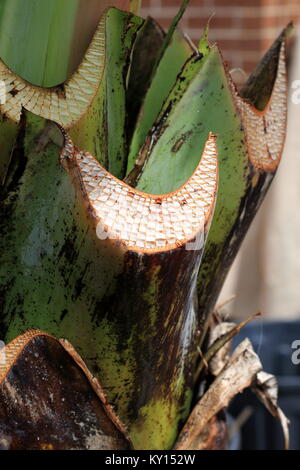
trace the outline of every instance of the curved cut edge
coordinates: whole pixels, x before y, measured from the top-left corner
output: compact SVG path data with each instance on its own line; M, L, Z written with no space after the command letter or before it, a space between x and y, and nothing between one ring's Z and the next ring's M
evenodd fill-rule
M283 149L285 139L287 118L287 93L288 89L286 65L285 60L285 43L283 42L280 49L276 79L269 102L263 111L259 111L246 100L241 97L232 82L233 91L237 107L241 115L246 137L249 156L250 160L254 167L267 171L271 171L276 169L280 161Z
M0 60L0 79L4 84L5 97L4 102L0 107L0 111L8 118L18 123L21 115L22 107L31 112L42 117L53 121L68 129L74 125L85 113L96 95L103 76L105 61L105 33L106 13L104 13L101 18L90 45L77 71L63 85L50 88L44 88L33 85L19 77L6 66L2 60Z
M99 239L109 239L116 240L130 250L142 252L158 252L171 250L196 240L199 234L204 234L206 225L210 221L214 208L217 190L218 172L216 136L211 133L207 141L200 161L194 173L182 187L171 193L160 195L147 194L132 188L106 171L91 154L79 151L74 147L71 140L66 136L65 146L62 152L62 162L67 170L76 172L76 178L79 178L80 184L97 224L97 235Z
M48 333L38 330L28 330L28 331L12 340L0 350L0 386L6 380L11 370L15 365L27 346L36 338L43 337L49 338L57 343L71 358L77 366L83 373L89 384L101 402L103 410L111 422L122 434L130 445L131 441L127 429L116 414L112 406L108 403L106 395L99 381L93 376L82 358L68 341L64 339L59 339Z
M94 391L104 406L104 409L107 415L118 429L119 429L129 442L131 443L131 439L129 435L128 431L126 427L115 412L113 406L109 404L107 396L98 379L92 374L84 361L69 341L65 339L59 339L58 341L64 349L72 358L79 368L82 370Z
M58 339L48 333L38 330L29 330L11 341L0 350L0 384L4 381L12 368L28 344L34 339L40 336L45 336L57 341L72 358L77 365L84 373L94 391L104 406L105 411L107 415L128 440L129 439L127 430L107 401L106 395L97 379L92 375L84 361L71 344L66 339Z
M6 345L0 351L0 384L3 382L16 361L18 357L30 341L36 337L40 335L46 336L55 338L47 333L37 330L29 330L24 334L17 337Z

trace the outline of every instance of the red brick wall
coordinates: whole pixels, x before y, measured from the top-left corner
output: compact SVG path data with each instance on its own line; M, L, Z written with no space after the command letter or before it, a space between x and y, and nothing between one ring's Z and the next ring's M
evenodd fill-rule
M300 0L190 0L189 6L182 21L181 26L196 43L209 17L214 14L211 23L209 35L211 42L218 42L225 58L231 68L243 68L246 72L250 72L283 26L291 20L296 21L300 19ZM142 0L142 16L152 15L163 27L167 27L178 10L181 0Z

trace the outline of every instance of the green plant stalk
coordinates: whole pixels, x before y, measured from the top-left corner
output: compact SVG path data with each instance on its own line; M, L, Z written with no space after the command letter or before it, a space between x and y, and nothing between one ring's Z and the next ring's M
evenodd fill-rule
M95 221L89 207L75 160L64 158L64 170L59 162L58 154L63 145L61 132L53 125L27 113L22 122L1 195L0 279L1 331L7 340L29 328L40 328L59 336L66 336L82 354L94 374L100 377L112 403L128 426L135 448L166 449L173 445L180 423L187 415L191 401L198 325L195 312L196 281L203 246L192 252L177 247L170 252L151 254L128 250L111 240L99 240L96 234ZM275 172L255 171L249 162L244 132L217 48L211 48L204 57L200 54L190 60L181 74L191 71L181 85L179 79L172 91L174 99L168 99L170 108L163 107L162 120L157 121L139 184L146 182L147 191L156 193L163 177L167 188L179 187L181 178L187 179L195 167L196 150L200 154L199 131L203 124L199 116L206 109L203 119L208 116L207 131L215 130L209 108L224 112L224 121L232 134L229 146L223 148L223 169L228 155L247 157L245 166L232 160L231 170L238 174L232 183L237 183L235 205L244 185L252 183L243 206L238 205L239 219L244 223L239 235L248 227L247 210L252 217ZM108 67L98 84L96 97L83 121L77 124L79 134L83 125L90 133L88 139L81 133L82 143L87 143L94 134L104 138L103 147L109 140L109 131L93 127L97 119L99 126L106 126L104 111L116 105L109 93L111 78ZM114 9L105 16L106 24L111 21L112 43L110 49L118 53L122 45L116 46L119 37L114 28L120 18ZM120 175L125 164L116 158L118 147L112 142L113 157ZM172 160L166 168L163 159L170 157L170 142L174 143L171 154L176 154L176 166ZM124 28L132 39L143 23L136 19L134 31ZM190 101L189 125L185 129L186 119L180 121L180 113L186 112ZM106 159L108 144L102 156L96 155L111 170L110 162ZM168 301L167 295L172 289L179 294ZM153 158L156 154L158 172L153 170ZM171 175L166 177L170 166L175 167ZM78 144L80 137L71 129ZM219 174L225 182L226 171ZM120 124L114 126L120 136ZM195 100L201 97L202 108ZM216 291L220 279L217 271ZM191 166L182 171L188 161ZM126 25L133 19L128 15ZM93 144L88 150L95 153ZM129 55L132 47L125 48ZM200 319L208 316L202 312ZM48 188L55 188L54 195ZM160 181L154 184L157 175Z
M277 73L278 63L281 45L286 42L293 32L293 25L291 22L281 33L264 56L255 69L241 88L239 92L240 96L247 100L260 111L263 111L269 102L272 92Z
M12 149L15 142L18 127L17 123L11 120L6 119L4 115L0 115L0 125L1 129L0 136L0 146L1 150L0 165L0 187L2 185L6 175L9 163L9 161Z
M127 89L127 100L128 128L127 132L130 142L135 128L137 119L146 94L148 89L151 85L152 78L157 56L163 42L165 36L164 32L157 22L149 16L145 21L142 27L137 34L136 40L132 52L130 71L128 78Z
M2 0L0 12L0 57L16 74L33 84L46 87L55 86L66 81L77 68L91 39L101 15L108 6L120 7L128 10L130 1L118 0L110 1L104 0Z
M181 421L188 416L193 390L193 373L197 354L195 345L197 337L194 302L196 283L203 243L196 250L186 250L184 245L173 250L146 254L127 249L114 240L100 240L96 234L95 220L88 206L78 169L70 158L63 160L65 169L60 163L59 154L62 144L62 135L56 126L26 112L22 121L5 186L2 191L0 206L0 295L1 313L0 334L7 342L29 329L36 328L70 341L85 361L93 374L99 377L109 400L122 420L128 427L135 449L167 449L174 445ZM169 295L170 291L176 292L176 296Z
M9 70L4 63L0 63L0 79L5 81L7 91L6 96L6 103L1 106L2 119L13 135L7 141L0 157L0 176L2 181L9 161L11 148L16 130L16 125L7 123L10 120L17 124L22 106L30 111L57 122L70 132L76 145L89 151L108 169L116 176L122 178L126 169L127 159L127 140L126 129L127 125L126 104L126 80L132 47L138 30L143 24L143 20L129 13L112 8L107 11L101 19L92 42L79 68L71 78L61 86L47 89L34 87L23 80Z
M156 71L157 67L161 61L163 56L165 53L171 42L173 38L178 25L189 3L189 0L183 0L181 4L178 12L172 21L165 36L164 40L157 56L156 63L154 67L154 72Z
M139 190L155 194L169 192L178 188L190 177L197 164L197 154L204 145L207 136L211 129L219 135L218 142L218 150L219 160L226 162L226 172L234 174L235 186L223 178L222 167L220 167L220 185L226 184L227 197L229 206L234 205L235 195L244 184L244 167L247 160L246 149L240 145L244 135L240 129L240 120L236 113L231 91L227 79L220 54L217 47L213 46L207 56L195 55L186 64L166 102L162 111L153 127L149 140L153 142L137 186ZM235 155L231 162L228 155Z
M141 158L132 174L131 184L136 184L137 189L154 194L166 193L174 190L190 177L195 168L197 149L203 145L207 135L210 130L219 135L218 144L220 182L215 213L202 260L198 278L199 318L199 329L205 333L209 317L217 299L229 268L248 229L272 181L280 158L276 155L272 167L266 170L262 167L256 167L251 160L253 152L258 152L266 143L268 132L267 123L265 134L260 140L255 138L258 130L245 121L237 107L237 95L224 67L222 59L216 46L207 48L203 42L204 38L201 43L201 48L206 55L195 64L195 58L191 58L185 65L157 120L147 138L144 147L140 153ZM267 82L270 94L274 88L279 60L279 51L286 35L282 34L274 46L264 69L265 81L260 81L260 74L256 82L256 100L265 99ZM283 102L282 112L274 118L278 120L278 133L282 131L281 124L285 119ZM266 70L271 69L276 76L268 76L272 86L268 83ZM270 151L266 146L265 155ZM248 106L245 101L242 106ZM274 135L273 140L279 137Z
M64 0L36 1L9 0L3 2L3 8L0 27L0 56L16 73L34 84L46 86L63 82L67 77L69 58L69 52L71 48L76 14L79 4L79 0ZM61 44L65 45L61 51Z
M198 277L199 320L202 333L201 344L204 339L210 319L210 315L214 308L226 277L251 223L262 203L276 173L281 154L270 168L256 167L251 160L252 149L247 145L247 140L244 136L239 144L244 154L243 160L237 157L237 153L231 153L231 158L226 158L226 154L219 153L219 161L220 181L217 202L214 216L205 248ZM260 110L264 110L272 98L275 81L278 74L280 55L291 29L289 25L274 43L241 91L242 98ZM286 113L287 103L285 102L277 116L278 134L280 121L286 122ZM256 144L257 150L263 142L258 140ZM244 173L242 177L238 175L237 168ZM284 137L282 137L281 152L284 144ZM242 124L245 129L245 124L242 119ZM286 88L286 83L282 86Z
M127 169L127 176L133 169L139 153L165 101L173 87L177 76L186 62L193 53L190 45L179 31L175 31L171 41L160 61L157 65L157 68L150 85L145 96L138 116L136 126L130 144Z
M105 64L104 73L96 95L91 105L82 119L78 121L70 131L71 136L77 146L88 151L97 157L100 163L114 175L119 178L123 178L126 170L128 149L127 135L126 88L126 82L129 70L130 56L137 33L144 23L142 19L129 13L110 8L106 15L105 44Z
M22 333L25 329L39 325L44 329L58 335L69 337L71 324L77 324L80 330L75 335L75 343L80 342L79 349L90 352L89 356L94 357L93 368L98 369L95 365L100 357L103 364L103 371L113 362L114 366L112 371L108 370L105 375L108 382L108 390L113 389L117 391L109 395L113 402L117 402L121 414L126 414L128 404L121 402L128 394L126 389L130 388L132 393L137 393L137 389L133 387L133 377L130 373L130 357L124 360L129 353L125 350L124 354L115 351L107 337L110 333L106 330L111 326L102 323L102 328L98 328L104 338L102 347L95 356L93 349L96 345L91 344L92 333L89 328L94 328L86 325L81 315L70 320L67 314L66 319L66 329L59 323L64 321L68 305L70 311L74 309L72 294L65 294L68 291L64 274L68 277L68 269L66 265L66 259L70 260L70 271L77 270L78 278L69 281L74 287L79 285L83 276L81 267L86 259L95 259L95 246L86 248L82 239L82 232L77 247L77 253L80 247L80 260L74 264L74 258L69 259L69 255L73 249L76 253L76 248L70 240L74 224L71 228L68 219L71 213L80 212L78 201L74 202L74 194L66 189L66 182L60 180L61 175L57 166L57 161L53 162L50 157L53 147L51 147L50 155L39 147L38 152L39 157L28 158L32 164L27 167L28 173L24 176L25 180L22 190L21 200L16 213L16 220L20 220L21 214L25 211L24 199L32 199L33 207L28 208L27 221L23 220L24 226L23 238L19 239L17 234L15 240L13 226L8 223L1 238L1 242L8 241L10 246L9 253L13 253L12 245L16 243L19 247L23 246L24 250L18 251L19 257L15 251L14 260L22 258L21 269L25 268L24 274L15 279L16 283L2 271L1 282L1 302L7 303L3 295L8 300L7 283L13 282L14 286L10 291L15 298L19 298L18 291L24 299L22 311L30 311L30 317L24 320L20 309L20 317L14 314L12 319L6 309L4 317L3 332L8 326L9 330L7 337L13 338L18 331ZM132 432L135 437L137 447L151 446L158 447L171 446L176 436L179 421L187 415L192 392L185 385L185 374L189 375L186 379L191 380L192 375L183 370L179 378L174 371L174 377L169 379L168 388L171 397L174 390L174 398L170 400L165 393L166 385L162 384L164 391L160 390L162 404L155 398L153 404L146 400L143 404L143 410L140 412L137 404L137 417L132 425ZM102 300L103 289L109 290L107 282L117 276L119 267L118 258L113 267L111 265L111 259L106 251L97 257L101 259L101 266L106 263L106 270L112 270L112 274L101 287L96 287L98 301ZM14 177L16 168L20 169L20 165L25 161L21 158L19 163L20 152L16 151L10 163L10 171L6 178L3 193L4 195L8 189L10 198L14 192ZM32 122L27 125L31 128L27 135L26 156L34 138L38 136L44 124L41 120L36 120L31 116ZM54 288L56 292L53 300L48 299L49 306L46 313L41 312L41 317L37 312L44 303L45 298L52 289L53 283L61 288ZM62 253L62 247L65 247L66 253L56 267L60 273L54 277L49 274L56 264L51 257L53 249L58 259ZM99 95L103 97L104 91L99 92L89 111L92 122L95 117L95 112L100 108L98 100ZM157 422L156 413L165 409L159 424L161 430L153 435L152 429ZM107 21L112 18L112 26L117 23L116 15L121 15L114 10L108 13L106 17ZM51 204L45 199L50 193L48 187L55 187L57 192L55 198L51 197ZM6 204L3 199L3 214L2 220L10 221L6 211L10 203ZM92 287L92 279L98 279L96 272L89 271L87 275ZM156 274L154 272L151 286L158 284L157 289L159 293L160 280L156 280ZM9 254L4 256L2 267L10 265ZM49 239L48 234L52 232L51 227L54 222L56 225L56 229ZM29 284L39 286L33 295ZM36 232L32 231L32 220L36 220ZM125 391L119 398L119 392L122 388L122 380ZM87 330L87 334L79 341L79 336ZM142 383L143 390L148 390L148 384ZM69 130L76 137L76 127ZM38 259L45 259L37 269ZM61 240L62 246L55 242L56 237ZM79 301L78 312L82 312L82 306ZM78 223L80 227L84 225L79 215L80 221ZM83 127L83 122L77 124L79 129ZM36 272L33 276L29 265ZM37 188L36 197L33 196L33 191ZM159 357L160 362L164 367L164 361ZM43 132L43 140L48 141ZM183 353L179 345L179 355ZM160 309L158 301L155 308ZM109 351L110 357L103 353ZM50 220L46 217L50 211ZM31 177L36 172L36 179ZM181 411L178 413L179 401ZM88 148L85 140L84 148ZM149 302L151 302L151 294L149 294ZM77 135L77 145L80 140ZM104 278L107 273L104 268ZM147 288L144 293L147 298ZM52 312L56 312L53 319ZM138 428L142 426L143 432ZM123 19L127 14L122 14ZM140 365L139 370L144 370ZM181 406L184 401L186 406ZM144 421L149 424L144 426ZM31 134L35 135L31 140ZM60 247L60 251L54 249ZM120 375L120 363L122 371ZM176 382L172 386L172 380ZM0 253L4 254L3 248ZM126 50L130 51L130 46ZM88 119L85 115L83 119ZM94 340L98 345L98 340ZM114 398L114 393L118 398ZM132 29L129 34L133 33Z

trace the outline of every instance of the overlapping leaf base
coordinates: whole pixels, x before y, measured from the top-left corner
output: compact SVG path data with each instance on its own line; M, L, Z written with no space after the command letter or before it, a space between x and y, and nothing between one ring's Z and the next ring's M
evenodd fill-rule
M135 190L114 177L101 167L97 161L89 153L75 151L69 139L63 154L64 158L75 160L80 172L84 188L87 194L93 212L99 223L98 230L99 236L121 240L130 249L158 251L173 249L182 245L204 230L204 226L211 214L217 186L217 161L216 136L211 135L207 142L200 162L196 170L187 183L173 193L161 195L151 195Z
M281 46L278 62L278 70L270 100L264 111L259 111L252 106L235 92L236 103L241 115L246 135L249 156L252 163L255 167L263 169L264 171L275 169L278 165L282 152L286 129L286 114L287 78L285 60L285 43L283 42Z
M5 83L6 91L6 98L4 103L1 108L1 112L14 121L18 122L20 118L22 107L31 112L40 116L58 123L66 128L70 128L86 111L89 105L97 92L104 69L105 61L105 25L106 17L104 14L100 21L92 41L81 64L78 69L68 81L60 87L44 88L34 86L17 76L0 60L0 79Z

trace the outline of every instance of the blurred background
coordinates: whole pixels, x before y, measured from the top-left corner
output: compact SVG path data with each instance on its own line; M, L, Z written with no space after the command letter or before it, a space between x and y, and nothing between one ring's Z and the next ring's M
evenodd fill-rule
M300 364L292 360L293 342L300 339L300 99L296 100L295 89L298 80L298 99L300 97L300 0L191 0L180 26L196 43L211 16L209 40L218 43L235 81L240 82L246 78L284 26L292 20L295 26L295 32L288 51L289 67L288 128L282 161L270 191L245 239L241 250L230 272L219 300L220 304L233 297L221 310L225 318L242 319L258 311L262 312L262 317L245 328L236 343L246 336L250 337L256 351L260 356L266 371L276 375L279 383L279 403L291 421L291 449L300 449ZM229 413L234 417L232 448L257 449L280 449L284 445L280 428L262 407L254 396L247 391L234 400ZM166 29L178 10L181 0L143 0L142 16L152 15Z
M241 68L248 72L252 70L263 53L267 49L282 27L292 20L296 22L300 17L300 0L190 0L187 10L181 23L182 28L196 43L211 14L215 14L210 26L210 40L219 42L224 57L232 68ZM178 10L181 0L143 0L141 15L145 16L149 15L155 18L166 29Z

